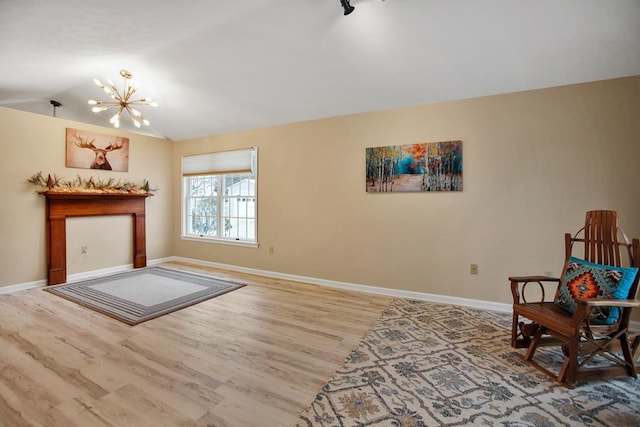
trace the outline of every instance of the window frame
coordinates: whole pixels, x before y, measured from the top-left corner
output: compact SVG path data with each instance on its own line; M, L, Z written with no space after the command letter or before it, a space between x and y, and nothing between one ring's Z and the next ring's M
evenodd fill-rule
M185 158L190 156L183 157L183 173L181 177L181 240L257 248L259 246L258 241L258 184L257 161L257 148L252 147L251 171L231 171L228 173L207 173L185 174L184 170ZM223 206L225 198L230 198L243 197L243 195L234 196L224 195L224 183L227 182L228 177L241 175L245 174L253 179L253 194L246 196L254 199L254 215L253 219L254 225L254 238L253 240L221 236L223 227L221 225L226 217L225 210ZM190 187L191 179L203 177L208 178L213 176L217 177L216 184L216 210L215 217L217 226L215 236L208 235L188 234L190 217L189 218ZM209 153L201 156L214 155L217 153ZM229 152L222 152L223 155Z

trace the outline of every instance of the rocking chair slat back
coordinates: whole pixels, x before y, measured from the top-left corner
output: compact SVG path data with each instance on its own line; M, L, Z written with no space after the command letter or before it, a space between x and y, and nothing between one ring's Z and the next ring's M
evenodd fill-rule
M600 264L616 266L620 267L625 262L621 257L621 250L623 247L627 250L628 264L635 267L639 261L633 253L629 240L618 226L618 220L616 211L599 210L586 212L585 227L578 231L575 236L571 237L566 241L571 244L565 246L566 250L566 258L571 257L573 243L580 242L584 244L584 259L588 261ZM618 240L620 236L623 241ZM581 233L583 237L579 237Z
M586 213L585 228L585 238L591 243L585 246L585 259L602 264L620 266L620 256L618 248L617 231L618 231L617 218L617 213L614 211L591 211Z

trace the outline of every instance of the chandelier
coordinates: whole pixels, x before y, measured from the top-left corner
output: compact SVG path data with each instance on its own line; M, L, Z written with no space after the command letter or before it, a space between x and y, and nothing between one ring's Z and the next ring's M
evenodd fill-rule
M108 84L103 84L99 79L93 79L94 83L102 89L114 100L112 101L104 101L92 99L88 100L88 104L93 105L92 112L97 113L103 112L112 107L118 108L116 112L109 121L115 128L119 128L121 118L123 111L127 111L135 127L140 128L142 124L147 126L150 124L134 106L148 105L154 107L158 105L156 102L151 102L152 98L144 98L133 100L131 98L137 89L134 83L130 81L133 75L128 71L123 69L120 72L124 82L122 92L119 91L111 80L108 80Z

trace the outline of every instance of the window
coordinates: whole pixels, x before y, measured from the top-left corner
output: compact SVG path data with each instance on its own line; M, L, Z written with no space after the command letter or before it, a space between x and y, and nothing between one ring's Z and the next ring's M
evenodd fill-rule
M255 165L256 165L256 149L248 149L183 157L183 238L203 239L229 243L257 245L256 231L257 227L256 221L257 193Z

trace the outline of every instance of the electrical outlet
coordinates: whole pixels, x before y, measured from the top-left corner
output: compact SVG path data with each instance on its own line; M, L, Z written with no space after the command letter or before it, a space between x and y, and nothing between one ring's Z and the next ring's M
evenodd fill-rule
M271 246L269 248L269 254L272 255L274 254L274 248L275 247Z
M470 267L470 274L475 275L479 274L478 273L478 265L476 264L471 264Z
M82 246L81 249L81 254L88 254L88 247L86 246Z

